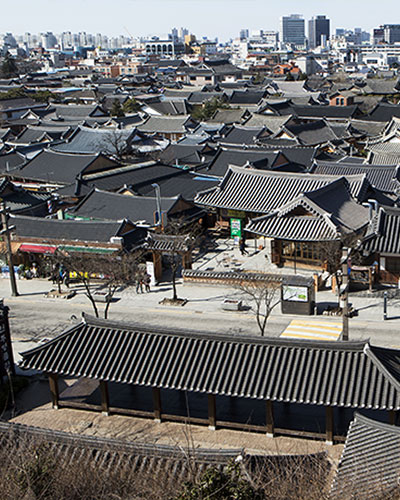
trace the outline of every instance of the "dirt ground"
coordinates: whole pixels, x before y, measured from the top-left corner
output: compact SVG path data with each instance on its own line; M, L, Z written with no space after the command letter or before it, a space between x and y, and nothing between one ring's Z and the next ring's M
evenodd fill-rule
M173 445L185 448L189 447L216 449L244 449L249 453L272 454L306 454L327 451L333 463L337 464L343 449L342 444L329 445L321 441L288 437L281 437L269 438L265 435L260 433L221 429L213 431L204 426L190 424L166 422L158 423L153 420L129 416L113 415L105 416L98 412L63 408L54 411L49 401L48 381L43 376L31 384L28 389L22 392L17 401L17 409L15 416L9 415L10 421L18 423L83 435L122 439L122 440Z

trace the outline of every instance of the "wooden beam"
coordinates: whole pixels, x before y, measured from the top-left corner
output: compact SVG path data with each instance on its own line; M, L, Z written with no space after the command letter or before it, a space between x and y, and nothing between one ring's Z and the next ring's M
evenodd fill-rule
M266 403L266 431L267 437L274 437L275 433L274 416L273 407L273 403L271 400L267 400Z
M57 374L50 373L48 376L49 376L49 383L51 395L53 409L58 409L59 397L58 378Z
M216 430L216 399L215 395L209 393L208 398L208 418L209 426L208 426L210 430Z
M334 434L333 429L334 425L333 418L333 407L327 405L326 410L326 443L332 445L333 445L333 436Z
M99 387L100 385L101 399L101 408L102 414L108 416L109 414L109 398L108 383L105 381L100 381Z
M396 411L392 410L391 409L388 413L389 420L389 424L392 425L396 425Z
M155 421L159 423L161 422L161 416L162 412L161 399L160 389L158 388L153 388L152 392L153 396L154 416Z

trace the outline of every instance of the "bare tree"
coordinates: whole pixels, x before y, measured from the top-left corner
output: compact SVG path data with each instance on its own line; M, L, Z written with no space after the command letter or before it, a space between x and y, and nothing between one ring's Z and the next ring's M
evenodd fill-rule
M247 281L242 281L236 285L236 289L249 299L252 309L254 312L261 336L265 336L264 335L268 320L273 310L280 302L280 284L274 281L270 281L246 280Z
M115 156L118 160L122 160L128 152L129 146L129 135L124 131L115 127L114 127L105 133L100 145L102 152L108 155Z
M105 319L107 319L110 306L115 293L119 287L132 285L135 281L138 272L138 268L143 251L139 250L131 253L121 253L117 255L109 254L105 255L75 252L69 253L59 251L55 253L53 260L58 268L63 267L67 276L66 283L70 277L83 285L85 290L85 294L91 303L95 316L99 318L99 310L96 299L96 291L98 295L99 287L94 287L95 284L101 285L101 290L104 290L103 300L105 304L103 313Z
M198 222L188 221L183 218L178 219L169 220L165 230L165 236L169 237L168 244L168 253L165 253L171 273L171 277L173 292L173 301L179 300L177 295L176 284L177 273L182 263L183 255L190 255L193 250L199 241L202 233L202 229Z

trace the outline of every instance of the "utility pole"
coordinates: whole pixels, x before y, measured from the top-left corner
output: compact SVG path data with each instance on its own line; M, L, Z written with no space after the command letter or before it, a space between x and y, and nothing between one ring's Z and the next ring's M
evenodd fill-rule
M8 226L9 215L4 201L1 201L1 208L0 212L1 216L1 220L3 228L0 232L1 235L4 235L6 244L6 249L7 263L9 268L10 282L11 286L12 296L18 296L19 294L17 290L17 287L13 264L10 233L16 226Z
M342 252L342 258L341 262L342 266L342 284L340 288L340 304L342 308L342 341L348 341L349 339L348 302L349 281L348 268L349 249L343 247Z

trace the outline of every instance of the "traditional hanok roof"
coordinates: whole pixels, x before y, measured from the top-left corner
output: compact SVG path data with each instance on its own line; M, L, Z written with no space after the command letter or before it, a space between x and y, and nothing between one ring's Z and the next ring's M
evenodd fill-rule
M220 143L229 144L253 144L257 142L257 140L264 136L269 136L270 132L263 127L252 127L241 125L235 124L227 131L219 141Z
M250 116L250 114L247 110L243 109L218 109L210 120L212 122L223 123L229 125L236 123L243 123L246 118Z
M16 151L4 154L0 154L0 173L4 173L9 171L24 164L26 160L25 157L20 153Z
M48 109L54 114L56 118L71 119L83 119L87 117L102 117L108 115L103 111L99 105L95 104L86 105L66 104L51 104Z
M322 106L314 105L312 106L292 106L292 114L300 118L321 118L339 120L347 120L352 118L356 115L358 107L356 105L352 106Z
M363 249L372 253L376 253L399 256L400 254L400 208L380 207L376 221L375 232L373 236L363 243Z
M338 138L331 126L324 120L319 120L314 122L299 124L289 124L285 126L284 130L294 137L303 145L314 145L323 144L328 142L337 140Z
M187 133L189 129L192 122L190 115L184 115L182 116L151 116L142 124L137 127L141 132L148 133L158 133L179 134L183 134Z
M15 233L16 237L21 241L25 238L30 240L35 239L45 241L53 240L62 241L95 242L109 243L111 238L121 236L126 225L126 222L121 220L109 222L103 221L62 220L36 217L11 215L11 223L16 226Z
M400 478L400 427L379 422L356 413L348 432L345 445L333 483L329 498L331 500L353 499L362 500L395 498L398 493Z
M114 221L126 218L134 222L141 222L151 226L155 224L155 215L157 211L157 205L155 197L136 196L117 194L94 189L78 205L73 212L74 216L93 219ZM179 202L183 201L179 196L171 198L161 198L161 211L169 215L178 209ZM185 202L186 209L188 204Z
M7 178L0 179L0 196L12 213L17 214L44 216L48 214L47 202L51 197L50 193L37 192L33 191L27 191L21 187L17 187L10 182Z
M314 405L389 410L400 410L400 350L379 348L370 345L368 341L358 342L334 342L300 341L242 336L228 336L221 334L204 334L164 329L153 329L85 317L84 321L43 345L22 353L21 368L38 370L63 376L84 377L106 381L227 396Z
M312 168L312 173L323 175L336 175L340 176L355 175L365 175L372 187L380 190L386 193L394 193L398 191L400 187L400 174L399 170L396 166L360 164L349 163L344 161L334 162L319 161L317 160Z
M394 116L400 119L400 106L392 104L386 103L379 103L371 112L365 119L370 120L377 122L389 122Z
M144 244L144 247L150 250L157 251L163 253L183 253L187 252L190 248L191 244L191 238L187 236L173 235L162 234L156 233L149 233Z
M89 469L94 467L103 474L111 472L130 479L134 471L143 478L148 474L152 477L156 474L159 481L166 485L178 481L190 481L202 475L210 467L222 470L230 463L239 458L241 472L247 481L254 474L258 478L261 470L265 480L271 485L285 483L286 488L292 477L295 484L298 477L309 477L314 483L316 479L325 482L330 470L330 466L325 452L301 455L266 454L260 455L249 453L245 449L192 448L145 442L72 433L8 422L0 422L0 445L3 451L9 449L14 451L16 446L20 449L34 445L38 446L43 445L50 456L56 456L58 465L81 467ZM13 454L9 454L11 461Z
M246 228L247 231L273 238L297 241L326 241L339 239L343 235L360 232L368 223L368 209L360 205L353 200L348 192L349 186L346 179L342 177L329 184L314 191L302 194L271 214L252 220Z
M118 163L101 154L71 154L58 152L51 150L43 150L18 170L15 170L11 173L16 177L21 177L26 179L58 184L68 184L74 182L77 176L96 171L103 171L110 170L114 167L118 166Z
M213 176L222 177L226 174L230 165L243 166L247 165L251 166L257 163L257 168L265 170L272 170L280 154L284 159L286 154L282 154L278 151L265 149L250 150L246 149L238 149L225 147L221 147L215 156L207 167L207 173ZM290 163L285 159L284 164Z
M80 126L77 129L67 141L67 142L54 146L53 149L60 152L83 154L96 154L100 152L112 155L116 155L123 150L126 151L134 140L137 139L136 133L136 129L120 129L112 128L96 129Z
M253 113L250 117L245 123L246 126L257 127L265 127L271 134L275 134L279 132L284 126L292 117L291 115L284 116L264 115L266 114Z
M298 174L282 172L261 171L231 166L219 186L200 193L195 199L195 203L201 205L209 207L241 210L246 212L266 214L284 205L301 194L318 189L338 179L337 175L333 176L310 174ZM352 196L358 200L362 200L369 184L364 176L346 176L349 183Z

